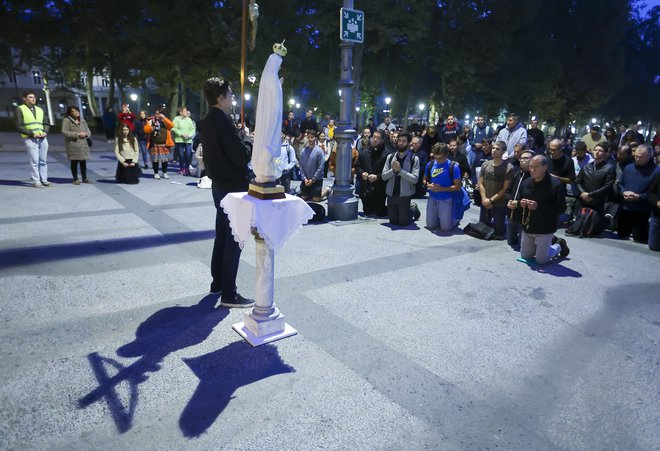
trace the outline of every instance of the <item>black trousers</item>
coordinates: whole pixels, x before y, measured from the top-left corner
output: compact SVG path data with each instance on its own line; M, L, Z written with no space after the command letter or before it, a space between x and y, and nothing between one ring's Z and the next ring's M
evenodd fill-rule
M630 211L622 208L619 213L618 228L617 233L620 238L628 238L632 233L633 241L641 243L647 243L649 236L649 212L640 212Z
M411 223L412 218L410 204L411 206L411 196L391 196L387 198L387 206L389 222L394 225L406 226Z

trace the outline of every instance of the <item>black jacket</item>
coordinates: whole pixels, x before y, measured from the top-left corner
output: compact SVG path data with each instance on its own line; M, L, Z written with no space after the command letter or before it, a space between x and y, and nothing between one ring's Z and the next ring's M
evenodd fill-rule
M386 159L389 154L384 143L377 147L370 146L362 149L359 153L358 159L356 163L356 177L360 177L361 181L360 185L362 194L376 190L385 192L386 183L382 179L382 174ZM377 181L372 183L361 179L363 172L377 175Z
M505 194L505 199L507 202L511 200L520 200L519 194L521 190L521 186L522 182L530 177L529 173L522 170L519 170L515 175ZM513 214L512 219L520 221L521 219L522 210L519 206L513 210ZM511 216L511 210L508 210L508 211Z
M525 199L533 200L537 202L538 206L536 210L529 212L529 223L522 226L526 232L532 234L550 234L556 232L558 219L559 215L565 211L566 207L566 203L563 185L556 179L550 176L550 172L547 172L545 178L539 182L535 182L533 178L528 178L523 181L516 200Z
M462 177L466 174L470 175L470 166L466 156L458 150L455 155L448 151L447 158L448 160L456 162L459 166Z
M223 111L217 108L211 108L202 123L203 158L207 175L212 179L212 187L226 192L236 192L247 191L248 185L248 164L252 147L251 143L242 141L238 132L229 116Z
M606 161L597 165L594 160L581 169L578 174L576 180L578 192L578 196L586 192L593 200L589 203L582 201L585 205L595 207L602 207L610 192L614 183L616 176L616 169Z
M647 200L651 207L652 215L656 218L660 218L660 207L657 206L657 203L660 199L660 171L656 171L654 178L649 187L647 193Z

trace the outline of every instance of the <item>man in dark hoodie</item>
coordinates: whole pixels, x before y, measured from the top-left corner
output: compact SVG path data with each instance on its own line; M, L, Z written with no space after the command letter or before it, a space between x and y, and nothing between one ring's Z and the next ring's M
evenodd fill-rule
M440 133L440 140L446 144L449 144L452 139L456 139L462 130L453 114L448 115L444 128L443 126Z
M639 145L634 153L634 163L625 167L619 185L619 192L623 199L619 220L617 232L620 238L626 239L632 234L634 241L644 243L648 242L648 222L651 209L647 199L647 192L657 170L657 166L652 158L652 151L647 145Z
M523 181L515 200L515 207L522 208L521 215L522 230L521 237L521 257L526 260L535 259L536 264L544 264L559 254L563 258L569 254L569 249L564 239L555 239L554 234L557 229L558 216L567 208L563 188L559 180L549 175L548 168L548 161L545 156L537 155L531 159L529 168L531 177Z
M203 90L210 109L202 124L202 132L203 158L207 174L212 181L212 193L216 209L216 232L211 263L212 284L209 291L213 294L221 294L221 306L246 308L254 305L254 301L243 297L237 292L236 279L241 252L239 245L233 237L228 216L219 204L228 193L248 191L248 164L252 146L240 136L229 115L232 105L233 94L228 82L220 78L210 78L205 82Z

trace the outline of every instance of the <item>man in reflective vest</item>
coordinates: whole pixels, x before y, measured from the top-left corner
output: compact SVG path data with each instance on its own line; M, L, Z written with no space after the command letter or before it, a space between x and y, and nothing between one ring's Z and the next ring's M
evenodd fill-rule
M36 105L37 97L33 91L28 91L23 94L24 104L19 106L16 111L16 127L24 140L28 154L32 171L31 179L34 187L37 189L54 185L47 180L47 162L48 142L46 137L50 125L46 116L41 108Z

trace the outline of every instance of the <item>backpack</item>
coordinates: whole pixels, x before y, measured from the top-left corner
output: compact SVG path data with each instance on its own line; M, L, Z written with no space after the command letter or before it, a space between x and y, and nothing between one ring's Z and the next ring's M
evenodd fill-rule
M569 229L565 232L570 235L575 235L581 237L590 237L595 236L604 231L604 222L602 216L597 212L589 208L582 208L577 214L575 220Z
M494 229L485 224L481 222L476 223L470 223L463 229L464 233L475 238L486 240L490 240L493 239Z
M413 221L418 221L421 216L421 212L416 202L411 202L410 208Z
M324 222L326 215L326 211L323 205L316 203L311 202L307 202L307 205L314 211L314 215L309 222L312 223Z

